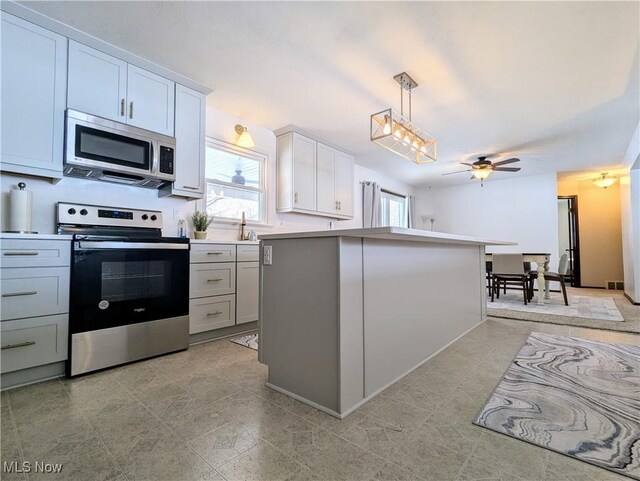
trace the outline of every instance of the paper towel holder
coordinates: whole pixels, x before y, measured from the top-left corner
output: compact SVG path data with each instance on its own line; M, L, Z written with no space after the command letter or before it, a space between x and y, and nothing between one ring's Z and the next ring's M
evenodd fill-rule
M2 233L8 233L29 234L37 234L37 231L25 230L6 230ZM28 207L28 211L26 214L29 218L27 225L31 225L31 201L30 194L29 192ZM26 183L22 182L18 182L18 187L20 191L25 191L26 187ZM10 223L11 225L11 218Z

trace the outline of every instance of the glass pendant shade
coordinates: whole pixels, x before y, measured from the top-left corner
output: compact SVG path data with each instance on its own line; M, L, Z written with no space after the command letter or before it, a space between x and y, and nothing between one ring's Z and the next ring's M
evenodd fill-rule
M239 124L235 125L235 132L239 135L237 141L236 139L236 144L241 147L248 148L255 147L255 143L251 135L248 131L247 128Z
M611 177L606 173L602 173L601 176L593 180L594 184L599 187L607 189L606 188L612 185L616 182L616 178L615 177Z
M370 140L399 155L418 164L426 163L435 161L437 157L437 143L435 138L412 123L409 119L391 109L387 109L371 115L370 124Z

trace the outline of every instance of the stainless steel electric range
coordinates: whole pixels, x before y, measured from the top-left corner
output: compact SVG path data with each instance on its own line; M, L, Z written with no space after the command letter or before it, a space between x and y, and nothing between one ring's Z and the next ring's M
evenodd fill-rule
M155 211L65 203L58 204L58 234L73 234L70 303L68 376L73 376L174 351L186 349L189 343L188 294L189 290L189 241L185 238L162 238L162 213Z

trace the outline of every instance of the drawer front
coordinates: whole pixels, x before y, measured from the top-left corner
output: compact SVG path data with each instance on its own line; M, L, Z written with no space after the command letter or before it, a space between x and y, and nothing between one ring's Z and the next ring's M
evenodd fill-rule
M259 262L244 262L237 265L237 289L236 293L237 301L237 317L236 315L237 324L241 324L258 320L259 304Z
M4 373L66 360L68 345L68 314L58 315L3 322L1 326L1 372Z
M4 268L0 272L2 282L0 286L1 298L0 316L2 321L14 319L18 319L48 315L67 313L69 306L69 291L70 271L68 267L57 268L49 267L45 268L12 269Z
M207 298L195 299L190 300L189 312L190 326L190 334L198 333L230 326L235 324L235 295L226 295Z
M235 263L208 263L206 264L192 264L190 267L190 298L196 298L220 295L231 294L235 294L235 283L236 267Z
M32 240L2 239L0 250L0 257L1 267L5 268L16 267L45 267L70 266L71 241L41 240Z
M259 261L259 245L237 245L237 259L240 263L240 261L255 261L255 262Z
M190 263L230 262L234 262L236 259L236 245L218 244L191 244L190 259Z

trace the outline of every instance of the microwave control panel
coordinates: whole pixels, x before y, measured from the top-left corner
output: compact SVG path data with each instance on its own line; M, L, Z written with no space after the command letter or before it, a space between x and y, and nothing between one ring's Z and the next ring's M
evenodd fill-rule
M173 148L165 146L160 146L160 158L159 169L160 173L174 175L174 156L175 152Z

